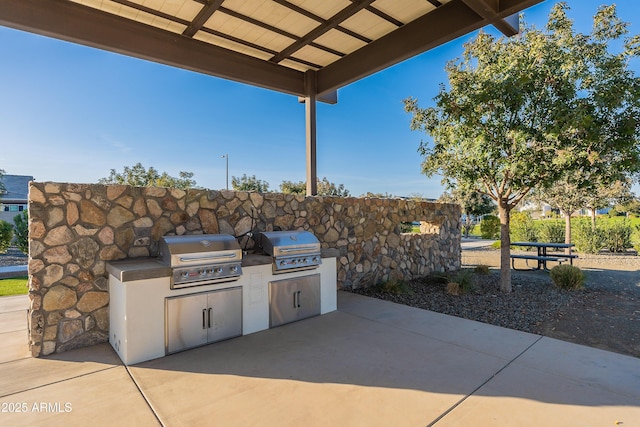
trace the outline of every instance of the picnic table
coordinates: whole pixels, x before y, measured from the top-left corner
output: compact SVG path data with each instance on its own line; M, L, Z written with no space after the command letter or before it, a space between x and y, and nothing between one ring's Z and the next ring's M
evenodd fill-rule
M512 242L510 246L533 247L537 248L537 255L510 254L513 269L516 270L515 265L515 259L524 259L529 270L548 270L547 262L557 262L560 264L568 260L572 266L572 259L579 257L576 255L571 253L571 249L575 244L559 243L531 242ZM558 250L560 249L568 249L568 253L548 253L548 250ZM534 267L529 267L529 260L533 260L537 261L537 265Z

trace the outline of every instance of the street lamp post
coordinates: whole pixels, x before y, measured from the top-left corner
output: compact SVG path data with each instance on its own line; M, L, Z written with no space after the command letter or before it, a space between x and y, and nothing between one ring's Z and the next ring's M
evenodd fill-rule
M226 154L221 156L221 158L225 158L226 160L226 189L229 190L229 155L228 153Z

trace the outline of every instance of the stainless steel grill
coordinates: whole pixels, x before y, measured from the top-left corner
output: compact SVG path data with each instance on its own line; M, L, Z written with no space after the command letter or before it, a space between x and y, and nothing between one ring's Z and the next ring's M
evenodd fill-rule
M307 231L274 231L272 232L260 232L257 239L259 245L265 253L273 258L272 268L274 274L303 270L316 269L321 263L320 241L311 233Z
M207 234L205 235L166 236L161 238L159 246L159 257L162 262L172 268L171 289L175 289L238 280L242 273L241 265L242 259L242 251L234 236L223 234Z

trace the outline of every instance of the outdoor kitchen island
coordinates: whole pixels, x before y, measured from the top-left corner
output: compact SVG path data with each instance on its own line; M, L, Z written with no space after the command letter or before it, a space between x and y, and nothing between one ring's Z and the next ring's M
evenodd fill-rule
M193 296L194 304L198 304L197 300L214 300L212 304L196 307L194 333L204 335L204 341L195 344L185 343L182 349L269 329L270 325L270 304L269 291L270 283L305 282L310 278L319 279L319 315L337 310L336 257L322 258L320 266L310 271L294 271L274 274L271 257L264 255L249 255L242 258L242 274L234 281L171 289L171 269L155 258L136 258L108 263L110 303L110 322L109 341L125 365L129 365L164 356L177 350L169 347L169 331L176 328L176 323L184 313L179 310L171 319L167 309L172 301ZM216 303L226 307L225 318L211 317L211 312L215 311ZM207 336L207 329L210 333L220 329L223 335L214 335L213 339ZM296 294L300 291L294 291L293 304L296 304Z

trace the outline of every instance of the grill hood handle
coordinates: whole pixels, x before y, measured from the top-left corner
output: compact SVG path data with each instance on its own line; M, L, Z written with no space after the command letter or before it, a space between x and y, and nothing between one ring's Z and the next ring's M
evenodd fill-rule
M302 247L285 248L287 247L280 248L279 251L285 253L289 252L308 251L315 251L317 248L317 246L308 246L304 247L300 246Z
M179 257L180 261L185 262L193 261L214 260L220 259L223 258L234 258L237 256L234 254L222 254L220 255L211 255L196 257Z

